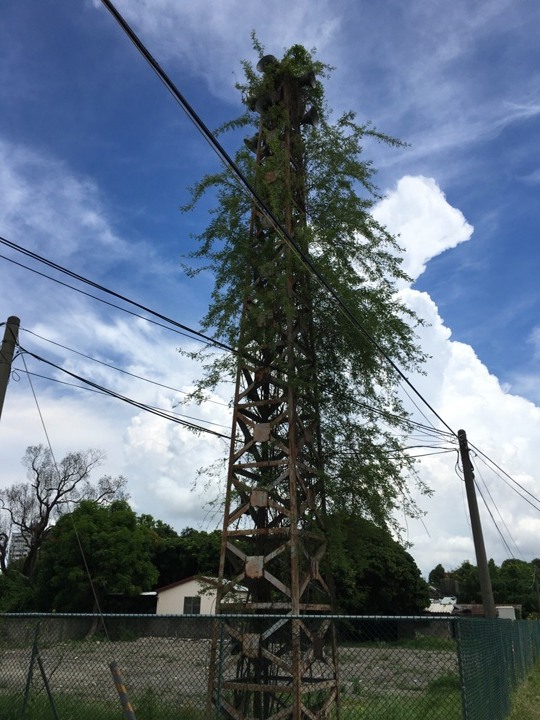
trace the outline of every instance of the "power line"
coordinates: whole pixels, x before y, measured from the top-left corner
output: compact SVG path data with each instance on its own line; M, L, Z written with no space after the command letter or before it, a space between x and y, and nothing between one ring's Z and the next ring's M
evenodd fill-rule
M189 329L189 332L185 332L176 328L159 322L111 302L83 290L37 270L4 255L0 254L0 258L47 279L69 289L109 306L152 324L167 330L186 337L186 338L200 342L207 342L189 333L195 333L195 330ZM0 243L4 241L0 238Z
M192 339L199 339L199 340L231 353L238 355L238 351L232 348L220 341L174 320L138 302L131 299L60 265L1 236L0 237L0 243L56 270L68 276L138 308L164 321L181 330L194 336Z
M170 413L150 406L134 400L70 371L40 356L25 349L19 345L21 352L62 372L82 383L133 406L167 420L177 423L197 432L202 432L210 434L230 441L230 436L218 432L175 416L180 414Z
M515 558L515 556L508 544L501 531L495 519L477 482L474 479L474 484L478 493L479 493L482 500L490 516L497 531L501 538L503 543L512 557Z
M478 467L476 467L475 472L479 475L483 485L498 515L500 520L504 527L510 539L513 543L518 553L521 554L518 546L503 517L499 508L496 503L488 486L483 476ZM512 552L512 557L515 557Z
M106 396L110 394L106 388L100 389L84 385L80 385L60 380L60 379L25 370L24 371L19 368L15 368L12 372L19 374L26 374L30 376L35 377L69 387ZM195 420L211 425L228 429L228 427L222 424L181 413L171 410L167 410L151 405L145 404L145 408L165 413L168 415ZM63 373L67 371L62 369ZM174 419L168 417L166 419Z
M171 94L180 105L216 153L250 195L264 215L271 221L276 229L338 305L349 321L377 350L406 384L452 434L456 434L417 389L371 334L366 329L347 305L314 264L308 253L294 240L249 181L233 159L215 137L183 95L175 84L158 63L140 39L110 0L102 0L102 2Z
M492 471L500 479L514 492L532 507L537 511L540 512L540 507L536 506L531 500L514 487L504 478L502 474L493 469L483 458L479 457L477 459L484 463L484 465ZM540 504L540 500L533 495L524 488L520 484L513 480L513 481L516 486L521 488L529 495ZM508 474L501 471L506 475Z
M25 328L20 328L24 331L42 340L87 359L121 373L150 384L179 393L183 395L188 395L189 393L179 389L139 375L113 365L52 340L30 330ZM227 403L214 400L208 398L204 401L227 407Z
M509 483L501 476L503 475L507 477L510 481L528 495L534 500L540 504L540 499L528 490L511 476L489 457L473 444L469 443L472 448L482 456L486 460L502 474L496 473L505 483L509 485ZM520 493L516 493L522 497L524 497ZM517 492L516 490L513 491Z

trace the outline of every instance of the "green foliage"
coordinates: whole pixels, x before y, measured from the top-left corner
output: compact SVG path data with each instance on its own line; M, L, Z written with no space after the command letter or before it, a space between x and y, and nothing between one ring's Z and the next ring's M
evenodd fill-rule
M150 530L152 541L152 550L151 559L159 574L155 586L162 587L178 580L197 575L217 575L219 566L221 535L219 531L209 533L188 528L184 529L180 535L169 526L159 520L154 520L150 515L144 515L139 518L139 523Z
M396 615L419 614L429 605L428 588L413 558L394 540L389 532L364 519L344 514L328 517L328 555L334 580L337 611L346 614L382 614Z
M125 501L116 501L106 508L94 501L83 501L71 514L62 516L52 530L49 537L43 547L39 563L37 581L40 609L45 611L86 612L96 610L93 589L100 603L108 593L135 595L151 588L157 580L158 573L151 561L152 538L149 530L137 523L137 516Z
M364 699L356 699L343 696L341 717L357 720L404 720L458 720L462 720L462 708L459 678L455 675L444 675L431 681L424 693L397 695L378 694ZM361 691L359 687L356 694L361 695Z
M495 603L499 605L511 604L522 605L523 615L528 616L532 613L540 611L540 559L535 559L529 562L513 558L505 560L499 566L490 558L488 566ZM458 581L458 603L482 603L482 598L477 567L467 560L448 574Z
M74 720L117 720L123 715L120 700L102 700L97 697L93 699L57 692L53 695L56 711L56 715L52 709L46 694L42 693L31 695L26 711L25 720L56 720L56 718L70 718ZM178 703L165 703L155 692L148 691L139 697L135 695L132 701L138 720L203 720L204 714L205 698L200 698L198 705L179 706ZM4 720L20 720L23 702L21 692L13 695L7 694L0 695L0 717Z
M374 219L370 211L378 198L372 163L363 157L363 144L372 139L399 147L400 142L356 121L354 113L348 112L331 122L320 77L328 77L329 69L298 44L286 51L281 61L260 75L249 62L244 62L245 82L238 85L246 110L239 118L226 124L223 129L258 128L259 114L253 111L253 99L273 90L281 74L291 72L295 77L313 69L319 78L315 88L309 90L309 102L317 106L321 121L316 129L305 126L290 142L300 144L305 172L292 173L290 193L301 183L308 215L297 214L293 219L295 240L355 316L378 347L345 318L328 292L309 276L297 257L289 258L308 292L313 312L318 398L327 498L330 508L357 512L383 526L392 520L392 511L399 505L414 515L416 508L406 500L406 477L415 471L412 459L403 451L403 435L409 427L397 390L399 377L395 369L381 358L381 350L404 370L417 369L425 357L417 346L414 328L421 321L398 299L396 284L408 280L401 267L400 249L395 239ZM190 211L207 192L213 194L216 202L207 227L197 238L199 244L186 271L192 275L209 269L216 278L210 306L201 326L229 345L249 352L250 345L241 332L240 323L244 300L254 290L248 269L254 266L250 228L252 201L228 170L204 177L192 190L192 200L184 209ZM289 170L280 139L268 131L265 137L271 154L261 167L244 146L236 155L237 165L281 223L287 220L283 214L289 188L284 179ZM266 343L271 329L267 320L270 305L289 311L284 268L276 268L271 242L256 258L261 274L272 279L272 292L250 314L250 325L259 327L259 345ZM193 397L203 398L205 391L236 372L236 358L230 354L211 355L204 351L193 356L204 362L205 370ZM268 109L268 126L279 126L285 108L280 102ZM264 50L254 37L254 46L259 55ZM313 384L313 367L305 382ZM304 382L298 375L287 382ZM268 173L274 173L274 180L268 183Z
M429 573L428 580L429 584L439 589L446 574L444 567L440 563Z
M0 574L0 613L13 612L27 612L35 609L36 605L36 589L34 583L20 572L13 563L11 571L5 574ZM21 560L15 565L22 566L23 560Z

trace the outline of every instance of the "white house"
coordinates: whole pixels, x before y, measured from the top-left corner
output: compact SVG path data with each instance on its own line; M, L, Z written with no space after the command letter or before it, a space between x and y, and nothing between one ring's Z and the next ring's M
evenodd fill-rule
M215 614L216 586L217 582L216 578L208 578L197 576L192 576L157 589L157 601L156 614L197 614L208 615ZM245 597L247 591L243 588L239 588L235 593L236 599Z

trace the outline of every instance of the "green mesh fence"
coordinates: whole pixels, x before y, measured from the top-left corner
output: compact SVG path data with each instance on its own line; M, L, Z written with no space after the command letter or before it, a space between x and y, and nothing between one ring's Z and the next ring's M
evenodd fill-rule
M492 620L464 618L456 622L456 631L463 699L463 715L465 720L505 720L510 710L511 693L524 678L536 661L540 652L540 622L533 621Z
M138 720L196 720L224 717L219 708L219 697L227 695L226 683L216 683L218 697L209 702L208 682L213 632L222 640L218 648L218 668L241 666L242 651L222 629L226 619L209 616L108 615L102 618L91 615L0 615L0 720L109 720L134 717ZM540 622L445 618L337 617L333 620L335 644L328 640L317 651L321 659L335 652L339 701L328 708L325 718L347 720L498 720L508 714L510 694L536 660L540 647ZM261 633L270 618L249 616L251 630L260 621ZM120 681L111 674L111 663L121 674Z

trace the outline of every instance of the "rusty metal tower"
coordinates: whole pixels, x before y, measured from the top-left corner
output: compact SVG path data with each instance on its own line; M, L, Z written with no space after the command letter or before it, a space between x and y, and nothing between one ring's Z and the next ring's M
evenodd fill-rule
M215 717L240 719L322 719L337 702L338 684L334 630L331 618L331 593L321 568L326 546L323 525L324 503L316 363L314 348L311 276L301 260L256 204L252 207L240 343L242 354L237 373L216 612L224 615L220 637L213 638L209 686ZM290 236L307 253L307 233L303 127L318 123L317 109L309 103L317 81L312 71L298 78L272 56L264 56L257 65L262 79L260 96L247 100L260 115L259 133L244 143L256 154L255 185L265 203ZM240 585L247 589L247 599L235 603L235 589ZM226 561L235 571L225 580Z

